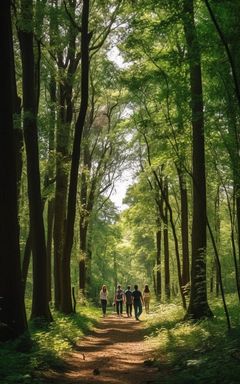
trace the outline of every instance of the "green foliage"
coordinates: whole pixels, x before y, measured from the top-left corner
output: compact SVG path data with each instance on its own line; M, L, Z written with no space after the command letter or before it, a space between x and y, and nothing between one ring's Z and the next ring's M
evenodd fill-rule
M99 311L89 306L81 308L81 313L74 314L70 316L64 316L58 313L54 313L54 321L47 326L42 325L41 330L38 325L37 329L32 322L30 324L30 333L22 336L14 342L5 343L0 346L0 382L5 384L16 383L22 383L26 384L34 382L39 383L39 371L48 369L59 370L66 370L67 367L63 359L63 354L71 350L74 346L77 340L90 331L95 324L100 315Z
M90 235L93 240L92 243L92 272L91 279L92 277L91 285L89 288L89 296L97 303L99 303L99 293L103 284L107 285L109 291L113 296L115 278L114 263L114 258L117 253L117 245L120 241L121 237L121 231L117 223L118 221L118 212L111 201L107 201L102 208L102 210L98 210L98 204L102 205L102 199L99 199L91 218L91 230Z
M162 370L161 383L169 383L173 384L188 383L206 383L213 384L220 382L225 384L230 383L234 384L239 382L240 367L239 366L240 351L239 313L238 303L236 296L228 296L227 298L231 315L233 328L230 333L228 333L224 314L221 303L216 300L210 304L215 316L212 320L207 320L193 323L182 321L183 317L183 312L181 308L175 305L161 305L155 308L155 312L151 314L147 321L148 325L148 332L147 341L155 348L155 358L153 364L159 367L160 373Z

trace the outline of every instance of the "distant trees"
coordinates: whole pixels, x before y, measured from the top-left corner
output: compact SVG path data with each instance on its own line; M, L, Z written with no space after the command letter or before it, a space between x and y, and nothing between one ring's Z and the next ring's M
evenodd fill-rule
M150 147L151 157L151 164L149 168L145 165L148 161L148 154L142 150L137 183L142 184L142 172L148 177L151 172L155 172L164 167L163 180L168 180L168 198L175 217L174 224L177 233L169 232L170 256L173 249L173 238L178 245L181 256L180 271L181 275L180 282L188 301L188 295L190 291L190 300L188 304L187 317L198 318L212 315L207 299L208 279L208 265L213 266L212 276L216 279L216 290L219 289L220 272L218 262L212 261L216 254L216 239L221 254L220 261L231 270L236 270L236 281L238 290L238 272L239 264L236 260L236 239L239 235L236 224L238 220L237 204L238 188L236 184L239 115L236 108L236 100L238 85L238 75L236 71L236 56L238 43L228 27L232 22L235 26L236 1L231 8L226 1L223 7L206 0L207 8L202 4L191 1L165 1L157 6L151 0L147 0L139 4L135 4L133 11L138 13L138 20L129 18L131 27L125 39L122 52L129 65L124 78L131 100L132 112L131 121L133 144L138 140L139 134L145 134ZM170 266L171 286L171 294L177 294L175 264L171 258ZM215 39L212 21L218 33L225 52L215 45L216 49L212 49L211 41ZM156 251L162 260L164 244L159 232L155 244ZM163 213L160 226L163 235L170 226L170 220L166 221ZM230 234L231 240L226 248L222 246L228 237L226 228L229 223L231 228ZM216 211L213 203L217 193L221 201ZM167 277L168 269L161 263L160 271ZM225 224L221 220L221 230L216 221L220 212ZM231 262L227 261L230 247L233 258ZM210 236L209 241L206 232L207 218ZM159 200L167 195L162 188ZM222 278L230 284L230 274ZM189 248L191 248L192 258L189 264ZM130 201L130 209L134 209L134 201ZM161 285L166 288L167 284L163 279ZM202 23L209 15L208 24ZM229 211L229 217L225 214L224 207ZM156 289L156 274L153 282ZM167 299L167 293L162 297ZM226 54L229 61L227 65ZM211 232L212 227L216 228Z

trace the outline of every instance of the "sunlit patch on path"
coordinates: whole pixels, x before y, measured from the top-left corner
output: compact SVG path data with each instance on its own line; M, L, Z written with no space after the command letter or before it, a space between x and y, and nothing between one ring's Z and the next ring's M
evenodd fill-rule
M67 363L69 368L66 373L48 373L46 378L48 383L55 383L72 384L76 383L83 384L96 384L100 383L119 384L152 384L157 381L158 371L155 367L146 367L143 362L151 358L151 353L150 346L144 342L144 335L142 323L125 317L119 318L114 315L110 315L102 320L98 327L88 336L80 340L77 345L75 350L67 358Z

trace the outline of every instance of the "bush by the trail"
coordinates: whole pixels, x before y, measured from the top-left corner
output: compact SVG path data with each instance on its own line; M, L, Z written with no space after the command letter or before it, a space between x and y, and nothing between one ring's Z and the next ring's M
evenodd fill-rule
M64 316L58 313L54 313L54 321L48 325L43 326L40 331L34 327L34 323L29 324L30 331L13 342L2 343L0 347L0 383L8 384L15 383L22 383L26 384L34 382L39 383L42 381L38 376L37 371L42 370L51 369L59 371L63 371L67 369L66 365L63 360L63 354L71 349L75 344L78 339L92 329L100 315L99 311L92 307L88 306L81 309L81 313L74 314L70 316Z
M202 383L215 384L220 381L223 384L235 384L239 383L240 371L240 340L239 317L239 305L237 299L233 296L228 296L228 303L232 324L232 331L228 332L223 309L220 300L215 300L211 302L211 307L215 315L213 319L196 322L186 322L182 321L184 313L182 308L177 305L164 305L156 306L154 312L147 318L147 341L153 345L155 349L155 354L154 365L159 367L160 374L162 371L162 383L175 384L197 384Z

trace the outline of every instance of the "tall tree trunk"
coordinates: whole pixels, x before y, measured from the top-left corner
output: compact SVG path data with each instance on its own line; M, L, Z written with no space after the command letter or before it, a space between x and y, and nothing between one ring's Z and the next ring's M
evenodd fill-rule
M80 242L81 246L80 251L79 272L79 288L82 294L85 295L86 281L86 265L87 241L87 224L82 221L81 220L80 237Z
M220 229L221 225L220 212L219 213L220 207L220 186L218 185L216 193L215 204L214 203L215 219L215 238L216 248L219 249L220 245ZM219 294L220 283L220 279L218 267L216 260L215 261L215 284L216 294L217 298Z
M181 267L179 250L178 241L175 225L173 218L173 215L171 206L168 199L168 192L166 188L166 182L164 187L161 175L159 176L156 171L152 167L152 173L155 179L155 182L161 193L162 199L163 199L166 206L166 211L164 211L169 213L169 218L173 236L175 248L177 267L177 271L178 281L182 302L184 310L186 307L186 301L183 290L181 276ZM145 134L143 134L144 138L147 148L147 152L148 162L151 167L151 162L150 149L149 144L147 138ZM163 208L161 212L161 205L159 205L160 211L164 222L165 213L164 215Z
M118 273L117 258L116 254L114 251L113 258L113 270L114 274L113 279L114 285L113 294L114 294L118 284Z
M60 112L58 118L56 140L56 182L55 191L54 234L54 266L55 308L59 310L61 309L62 297L64 289L62 279L63 271L61 265L63 256L64 238L65 234L66 214L68 179L68 174L67 167L69 152L68 154L69 138L69 129L70 125L65 123L65 88L63 84L60 84L60 88L59 92L60 96Z
M161 240L162 236L161 221L160 217L158 217L157 222L156 241L156 280L155 278L156 284L156 296L159 301L161 300L162 293L161 290Z
M88 32L89 6L89 0L83 0L82 19L81 46L82 61L81 64L81 102L79 115L75 127L73 147L69 190L68 199L67 216L64 249L64 253L62 263L62 268L65 272L64 286L65 290L64 300L62 304L62 309L64 313L68 313L72 312L71 287L70 266L70 262L73 240L74 226L76 210L76 202L78 178L78 174L80 155L81 140L88 104L89 82L89 47L90 35Z
M90 277L91 265L91 240L89 237L89 230L90 218L93 208L94 202L94 198L95 197L91 196L91 191L88 199L88 203L86 207L80 220L80 251L81 259L79 265L79 287L84 296L86 292L85 293L87 283L90 283L91 275Z
M54 241L54 267L55 307L65 313L72 312L72 306L68 298L71 297L70 270L70 259L66 260L64 253L64 246L66 225L67 203L67 198L69 174L68 168L69 158L69 142L73 112L73 78L77 68L81 55L76 53L76 39L79 31L75 24L74 19L76 8L76 0L73 0L68 4L71 9L71 13L67 12L68 16L71 14L68 30L68 44L66 48L60 52L56 46L54 31L56 28L55 11L51 12L50 23L50 28L51 44L57 52L57 62L60 76L59 87L59 104L60 106L58 118L56 144L56 178L55 201ZM52 1L52 10L57 7L56 2ZM66 309L66 301L68 301L68 309ZM66 4L65 9L67 10Z
M229 316L228 309L226 304L225 295L223 287L222 276L220 259L219 258L218 252L213 234L211 228L210 224L209 226L208 218L207 220L207 224L212 242L213 248L214 248L215 258L216 263L218 271L219 279L219 283L222 299L225 313L227 322L228 330L232 329L231 328L230 318Z
M30 262L32 249L31 244L31 232L30 230L26 240L23 257L22 266L22 281L23 291L25 295L27 279Z
M165 200L165 210L163 218L164 218L164 227L163 231L164 239L164 260L165 280L165 297L167 301L170 300L170 277L169 258L169 245L168 226L168 210L167 206L168 200L168 188L167 181L165 181L164 190L165 199L167 200L167 204Z
M47 264L48 284L48 300L51 301L52 299L51 286L52 288L52 249L53 233L54 213L54 199L52 199L48 201L47 216Z
M234 218L235 220L234 208L231 207L231 203L226 186L224 184L224 187L227 199L227 203L230 219L231 229L231 233L232 253L233 257L235 272L235 276L237 291L239 302L240 300L240 286L239 271L238 264L236 247L235 240L235 231ZM233 200L235 203L235 190Z
M84 160L83 163L83 169L81 173L81 186L80 199L81 203L80 214L80 221L79 225L80 229L80 250L79 273L79 288L81 293L85 296L86 273L85 269L86 269L87 235L88 218L87 205L87 181L86 172L88 173L89 169L89 165L88 158L85 147L84 146L83 152L83 156Z
M86 285L87 281L90 281L90 267L91 261L89 256L90 244L90 240L88 235L88 231L90 219L94 204L95 196L96 185L97 175L88 182L87 181L86 173L90 175L91 169L91 160L88 146L83 147L83 170L81 174L81 192L80 197L81 203L80 226L80 251L81 259L79 265L79 287L82 293L85 294ZM100 161L97 168L99 168Z
M12 80L13 86L13 113L17 118L15 119L14 126L16 149L17 178L18 194L18 198L19 200L20 192L20 187L21 183L22 171L23 162L22 155L24 143L22 127L20 126L21 108L21 98L18 96L17 89L15 70L13 72L13 82Z
M188 200L186 182L182 169L179 167L177 167L177 172L178 172L180 192L181 204L181 225L182 247L182 285L184 286L188 283L190 282L190 278L189 257L189 250L188 227Z
M57 89L54 74L51 74L49 86L50 102L50 117L49 132L48 141L49 145L48 152L48 159L46 175L46 180L45 185L48 186L53 183L54 175L54 160L55 136L56 114L55 112L57 99L56 90ZM53 196L48 200L47 215L47 254L48 276L48 291L49 301L52 301L52 253L53 233L54 223L55 201ZM51 39L50 44L51 46ZM50 33L51 36L51 30Z
M27 324L24 303L23 291L21 281L20 249L19 244L18 203L16 157L16 152L13 122L13 98L12 85L14 68L11 17L10 0L0 1L0 52L1 56L0 65L0 88L3 96L0 106L0 131L1 135L0 146L0 177L2 181L0 192L0 213L1 217L0 232L1 251L0 262L0 341L5 341L20 336L27 328Z
M44 227L42 211L42 205L40 183L39 154L38 145L38 135L36 111L37 111L34 67L33 32L29 31L19 30L19 38L22 61L23 77L23 98L24 120L23 124L24 128L24 135L26 150L27 164L28 192L30 216L31 235L33 259L33 294L31 318L42 318L48 321L52 319L48 303L47 265L47 259ZM21 2L22 18L25 23L31 24L33 12L32 7L32 1L22 0Z
M204 317L211 317L212 313L208 304L207 295L206 272L206 190L205 167L204 125L203 106L202 81L201 68L201 58L194 18L194 9L193 0L184 0L183 5L183 11L184 13L183 20L189 60L191 93L192 113L192 123L193 145L192 155L193 193L193 211L192 234L192 257L191 280L191 290L189 306L188 307L186 317L197 319Z
M87 256L86 275L86 287L88 292L90 291L92 279L92 241L93 241L91 232L91 228L92 226L90 222L88 226L87 246Z

